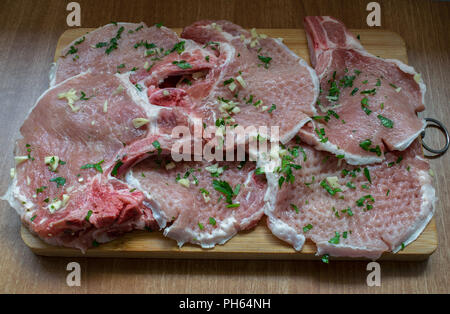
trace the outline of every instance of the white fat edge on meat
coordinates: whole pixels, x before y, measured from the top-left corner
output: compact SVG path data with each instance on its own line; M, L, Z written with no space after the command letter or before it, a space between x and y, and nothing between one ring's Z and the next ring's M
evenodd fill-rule
M268 216L267 224L272 233L277 237L282 240L292 245L296 251L300 251L305 243L305 237L303 234L298 232L293 228L281 220L276 218L272 216Z
M221 245L225 243L230 239L237 233L236 224L236 220L234 216L230 216L216 224L216 228L210 233L206 232L201 232L195 231L190 228L179 228L176 221L170 226L165 229L163 235L173 239L177 241L178 246L181 247L186 243L191 243L199 245L203 248L213 248L217 244Z
M161 209L161 208L157 201L152 197L150 193L145 190L142 186L140 182L134 175L132 167L125 175L125 182L131 186L141 191L145 196L148 200L144 200L144 205L152 211L152 213L160 228L161 229L165 228L167 223L170 219L166 215Z
M422 119L422 123L423 125L421 129L417 132L411 136L407 138L403 141L394 145L394 150L402 151L407 149L411 144L424 130L426 126L426 121Z
M398 247L391 249L395 254L405 246L416 240L426 227L432 218L434 214L435 208L435 203L437 200L436 193L431 183L431 178L428 171L423 170L419 170L418 173L419 182L421 187L421 205L420 218L414 226L410 228L410 235L408 235L408 238L400 243Z
M256 218L261 216L264 212L265 205L263 205L258 211L254 212L251 216L247 217L246 217L240 221L239 225L241 229L244 229L249 226L250 223L254 222ZM255 170L251 170L253 171L250 171L244 183L244 185L246 188L251 181L253 177ZM248 191L247 196L246 194L245 200L247 201L249 200L252 193L251 191Z
M401 71L408 74L413 75L415 83L418 84L421 93L422 99L422 103L425 107L425 96L427 88L420 74L415 70L413 66L408 65L399 60L395 59L383 59L384 61L395 64ZM370 54L371 53L364 52L372 57L376 57L375 56Z
M266 170L275 169L281 165L281 158L270 158L270 151L266 153L261 152L257 149L250 147L248 152L250 160L256 160L256 166L264 171L267 180L267 187L266 192L264 196L264 203L265 201L264 210L265 214L268 215L275 209L276 198L279 188L278 183L278 179L279 175L272 171L265 171ZM277 145L276 143L273 145Z
M49 87L51 87L55 85L56 81L57 63L58 62L53 62L52 64L51 62L49 73Z
M139 91L129 80L129 76L131 72L127 72L122 74L115 74L116 77L118 77L124 89L134 102L141 107L145 111L147 118L150 122L148 125L149 133L156 134L158 133L157 118L158 120L159 113L162 108L161 106L157 106L150 103L146 94L145 89L143 91ZM168 107L162 107L167 110L172 110L172 108Z
M425 100L426 86L420 74L415 71L414 67L406 64L399 60L395 59L384 59L376 56L370 53L365 50L359 52L365 56L380 59L385 61L389 63L395 64L401 71L408 74L413 75L415 83L418 85L421 93L422 103L425 107ZM426 126L426 121L422 119L423 127L417 132L412 135L401 142L393 145L395 150L402 151L409 147L412 142L422 133Z
M348 30L345 25L341 22L330 16L321 16L322 19L323 17L323 21L320 21L321 25L321 27L323 23L328 22L334 23L344 27L346 31L345 37L346 39L346 45L347 47L351 47L351 49L365 51L365 49L357 38L350 32ZM333 47L329 47L330 49L337 48L338 48L338 46L328 39L327 42L329 43L333 43ZM325 30L324 32L325 36L328 38L327 34L328 34Z
M280 239L292 245L296 251L300 251L304 245L305 237L302 233L297 232L294 228L290 226L274 215L279 188L278 181L279 175L272 171L265 172L268 186L264 198L264 212L268 218L267 223L269 228L274 235ZM264 169L276 169L281 163L281 158L277 158L273 159L268 156L262 156L260 152L257 161L257 167ZM250 155L253 152L249 152Z
M52 63L49 74L50 86L51 87L55 86L56 80L56 76L61 58L59 55L57 61ZM114 25L111 23L109 23L87 33L75 39L64 47L61 51L65 51L68 47L72 46L76 43L75 42L89 35L89 36L98 32L109 26ZM118 22L117 25L118 27L123 26L131 26L129 25L138 26L142 25L145 27L149 27L143 22L138 23Z
M29 200L20 192L20 188L17 184L17 179L18 173L19 172L15 171L15 175L13 179L6 192L0 199L8 202L12 206L22 218L25 214L28 216L32 213L31 210L35 204ZM61 82L56 85L52 86L41 94L34 104L28 111L23 121L26 121L31 113L34 109L39 103L41 99L45 96L51 91L59 87L63 84L67 82L78 78L91 72L89 71L83 72L75 76L69 78ZM24 207L29 210L27 211L24 210ZM32 216L28 217L31 218ZM25 204L22 203L25 202ZM33 206L30 205L33 204Z
M283 49L295 58L297 58L300 65L306 68L310 74L311 79L313 83L313 87L314 95L313 100L310 105L311 110L313 113L313 115L317 115L317 111L315 105L319 96L320 88L320 82L315 70L303 59L297 55L291 50L279 39L271 38L277 44ZM311 121L311 118L307 118L302 120L289 132L284 135L280 140L284 144L288 143L299 131L307 122Z
M314 148L318 150L325 151L329 152L337 156L339 155L343 155L346 162L351 165L364 165L378 163L383 161L384 159L383 157L379 157L374 154L374 156L365 156L354 154L349 153L342 149L341 149L336 145L328 141L324 143L320 142L316 136L316 134L308 132L307 134L311 136L315 139L314 143L311 143ZM316 130L316 126L313 120L311 122Z
M10 206L14 208L21 218L25 218L31 214L35 205L32 201L27 199L26 196L22 194L18 185L17 178L17 173L12 182L3 196L0 197L0 199L9 202ZM32 216L28 217L31 218Z
M327 254L331 256L340 257L352 257L350 258L364 257L370 259L375 260L379 258L383 252L380 249L363 246L357 246L345 244L331 244L327 241L322 242L315 242L317 249L316 256L319 256Z

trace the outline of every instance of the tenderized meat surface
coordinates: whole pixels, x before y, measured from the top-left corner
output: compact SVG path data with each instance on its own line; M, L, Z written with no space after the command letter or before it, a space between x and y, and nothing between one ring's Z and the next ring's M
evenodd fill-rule
M340 21L330 17L313 17L305 17L305 25L312 64L315 68L319 77L322 92L316 105L318 116L299 133L303 139L318 149L328 151L338 155L343 155L347 162L355 165L379 162L384 158L381 152L395 150L405 150L424 128L424 121L418 118L416 113L424 110L424 94L426 89L420 77L413 68L397 60L385 60L369 54L361 45L354 35L350 33Z
M205 48L216 53L220 56L225 53L234 55L230 61L223 66L215 84L208 96L197 102L196 107L203 112L204 117L208 116L207 125L213 124L217 119L228 115L220 111L220 103L216 100L220 98L237 103L240 112L229 114L234 120L228 124L236 124L245 128L249 126L276 126L280 127L280 138L283 143L288 142L309 119L314 112L313 106L318 94L318 80L313 70L299 57L290 50L280 41L255 32L250 33L239 26L227 21L206 21L197 22L185 28L182 33L181 37L193 40L204 45ZM238 80L239 75L243 79L244 87ZM235 89L229 87L233 84L237 85Z
M209 248L219 244L223 244L241 230L249 229L255 226L263 215L264 198L266 191L266 184L264 175L255 175L255 163L225 162L186 162L174 163L167 157L157 159L148 159L135 166L127 175L127 182L145 193L147 197L145 204L151 208L161 228L165 227L164 235L177 241L179 247L186 243L192 243L200 245L205 248Z
M293 163L301 165L302 169L292 171L296 179L291 183L283 183L280 190L277 181L278 176L268 176L271 195L277 195L270 200L266 213L268 217L268 225L273 234L293 245L296 250L301 250L305 240L310 238L317 246L317 255L328 254L334 256L367 257L375 260L384 252L397 250L415 240L425 227L431 218L434 210L435 192L432 186L428 163L421 156L421 144L417 141L403 152L389 153L383 163L362 167L352 166L326 152L320 152L303 143L296 143L292 141L287 148L295 157Z
M57 61L51 80L50 85L55 85L73 76L77 75L90 69L94 72L114 74L118 72L123 73L134 70L136 71L143 68L145 64L152 56L145 51L159 49L164 51L173 47L178 40L177 34L168 28L155 26L149 27L142 23L117 23L115 24L108 24L102 27L98 28L75 40L62 50L61 55ZM149 44L153 44L157 47L147 49Z
M22 138L17 141L15 152L16 157L22 158L21 163L17 164L15 177L6 197L22 216L22 220L34 232L49 243L80 248L84 250L93 245L93 241L106 242L118 234L135 228L154 227L155 223L151 211L142 205L144 197L140 191L131 191L127 185L110 175L114 168L118 159L122 159L127 164L127 154L136 154L135 161L142 157L143 153L136 150L132 151L126 147L137 141L149 141L147 127L136 128L132 122L134 118L146 118L145 110L134 101L127 91L118 89L122 81L114 75L85 73L74 77L48 90L40 97L21 128ZM70 98L74 102L69 104Z

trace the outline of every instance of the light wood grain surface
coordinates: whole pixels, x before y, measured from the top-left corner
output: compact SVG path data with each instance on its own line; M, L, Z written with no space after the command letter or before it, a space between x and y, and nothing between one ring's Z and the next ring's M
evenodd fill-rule
M109 259L40 257L33 254L20 239L20 221L8 204L0 203L0 292L82 293L105 292L190 293L269 293L330 292L345 293L368 292L449 292L450 240L447 233L450 227L450 219L446 214L450 206L449 167L450 154L431 161L438 198L436 219L439 241L438 250L425 262L381 262L381 287L366 287L366 262L335 262L328 265L312 261L250 261ZM27 110L48 85L48 72L58 37L67 29L65 5L70 1L25 1L13 0L0 3L0 91L2 108L0 145L2 153L0 192L5 191L9 182L8 169L13 165L12 156L13 143ZM149 24L162 22L169 27L181 27L200 19L227 19L246 27L269 28L302 28L302 18L307 15L333 15L343 20L349 28L367 28L365 6L370 1L301 1L297 0L267 1L234 0L212 1L128 1L99 0L95 1L79 1L82 9L82 27L95 27L113 21L143 21ZM409 63L422 73L428 88L426 97L427 109L421 116L438 118L450 127L449 90L447 76L450 69L450 4L442 1L379 1L382 9L382 29L388 29L398 33L404 38L408 51ZM81 287L67 287L65 280L67 262L79 261L82 272ZM443 139L439 134L429 131L425 140L433 146L443 146Z

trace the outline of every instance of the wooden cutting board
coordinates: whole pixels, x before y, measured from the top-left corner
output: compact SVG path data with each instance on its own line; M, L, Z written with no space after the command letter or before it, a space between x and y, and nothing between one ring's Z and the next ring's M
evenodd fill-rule
M163 237L162 232L153 232L135 231L106 244L103 244L96 248L89 249L87 253L83 255L80 250L50 246L33 235L23 226L21 230L22 239L31 250L38 255L53 256L119 257L130 258L185 258L208 259L292 259L303 260L320 259L315 255L316 247L312 242L307 241L301 252L297 252L289 245L275 237L266 226L264 218L255 229L238 234L224 245L219 245L212 249L205 249L189 244L179 248L174 240ZM398 34L383 30L352 30L354 34L360 35L362 45L373 54L380 57L398 59L406 63L408 62L407 53L405 43ZM437 247L437 235L434 217L419 238L397 254L387 253L382 256L381 260L423 260L429 257ZM309 62L309 55L304 29L258 29L258 33L262 33L275 38L283 38L284 43L297 54ZM68 30L61 35L56 48L55 61L60 55L60 51L68 44L92 29L82 28ZM349 258L331 258L336 259L351 259ZM174 29L179 33L182 29Z

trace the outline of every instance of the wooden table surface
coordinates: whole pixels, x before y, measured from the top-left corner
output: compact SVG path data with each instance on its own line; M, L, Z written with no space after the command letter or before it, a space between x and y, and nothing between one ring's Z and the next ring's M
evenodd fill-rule
M0 202L0 293L17 293L138 293L361 293L450 292L450 239L448 233L450 229L450 216L446 216L450 200L450 154L431 160L438 200L435 214L439 238L439 248L426 262L381 262L381 287L366 286L366 262L332 262L328 265L318 262L278 261L163 260L121 259L53 258L35 256L25 245L19 236L20 222L14 210L4 202ZM12 151L14 140L19 134L18 130L30 106L48 86L48 72L58 38L66 28L66 4L71 1L2 0L0 6L0 94L1 98L0 133L1 160L0 167L0 194L5 191L9 182L9 170L13 165ZM95 27L114 21L143 21L150 25L159 22L169 27L182 27L200 19L228 19L247 28L302 28L302 18L307 15L332 15L342 20L350 28L366 28L366 4L371 1L280 0L276 1L246 0L120 1L110 0L80 1L82 13L81 27ZM382 13L382 28L397 32L405 39L408 50L409 63L421 73L428 88L426 99L427 109L421 116L437 118L450 127L449 85L447 77L450 69L450 3L442 1L393 0L380 2ZM71 260L81 264L81 287L69 287L66 283L66 266ZM429 131L425 139L430 145L443 146L444 140L438 132Z

